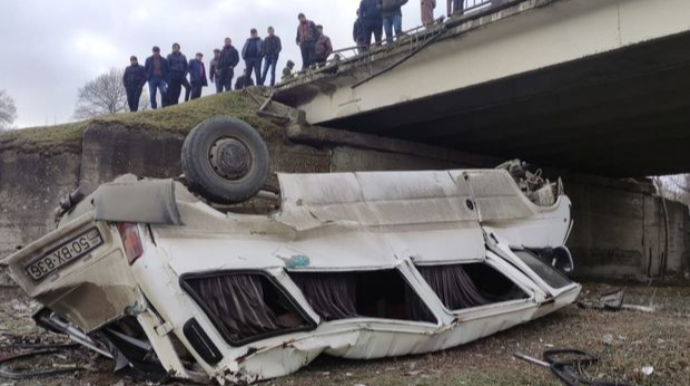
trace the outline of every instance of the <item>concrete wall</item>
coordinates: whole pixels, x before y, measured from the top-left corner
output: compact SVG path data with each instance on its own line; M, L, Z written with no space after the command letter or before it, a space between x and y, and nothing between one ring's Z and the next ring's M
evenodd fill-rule
M27 154L15 151L0 152L0 258L4 258L19 248L39 238L55 227L54 212L58 205L59 199L75 189L78 183L80 155L70 153L48 156L35 153ZM0 286L10 284L8 277L0 269Z
M12 151L0 152L0 258L4 258L18 248L38 238L54 228L53 213L60 198L77 187L80 180L94 187L125 172L152 177L174 177L181 174L180 155L183 138L174 134L133 130L113 124L101 124L90 127L83 138L81 154L69 153L51 156L19 153ZM578 175L565 175L566 191L572 199L575 225L569 244L577 264L577 275L582 278L635 278L658 274L666 239L664 214L660 200L653 196L651 186L621 182L616 180ZM274 171L294 173L313 173L375 170L412 170L487 167L495 165L499 161L421 145L417 146L401 141L358 135L351 138L329 138L329 131L314 130L310 135L291 135L289 129L274 127L262 131L272 157ZM674 203L668 203L669 233L668 271L683 272L690 267L688 232L689 217L687 207ZM245 205L248 210L264 210L265 202ZM5 275L0 274L0 285L10 283ZM275 185L277 181L273 177L270 184Z
M664 203L661 198L654 196L651 185L626 184L615 180L582 181L575 180L566 182L566 190L573 203L573 217L575 225L568 243L576 263L576 276L589 279L638 279L662 276L660 266L663 257L667 255L666 275L671 276L682 276L690 267L690 235L688 228L690 217L687 207L679 203L666 201L668 217L668 252L666 245L667 229L664 211Z

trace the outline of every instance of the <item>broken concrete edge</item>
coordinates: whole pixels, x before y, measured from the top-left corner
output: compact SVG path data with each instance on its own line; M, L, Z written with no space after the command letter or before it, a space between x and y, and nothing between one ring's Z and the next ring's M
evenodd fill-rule
M403 140L389 138L366 134L315 126L293 125L286 127L287 137L294 142L299 143L318 146L330 145L335 146L350 146L356 148L411 155L426 158L457 163L463 165L480 168L492 167L500 164L502 160L497 158L466 153L446 148L416 143Z

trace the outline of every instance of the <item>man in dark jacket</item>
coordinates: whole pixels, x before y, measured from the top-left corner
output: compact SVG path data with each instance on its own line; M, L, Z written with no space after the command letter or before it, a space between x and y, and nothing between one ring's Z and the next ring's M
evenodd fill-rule
M161 56L159 47L154 46L152 50L154 54L146 60L145 67L149 88L150 104L152 109L157 109L156 91L159 90L161 97L161 104L164 108L167 104L167 78L169 69L167 60Z
M383 21L383 27L385 31L387 44L393 44L393 30L395 30L395 36L399 39L402 34L402 14L401 7L409 0L377 0L377 6L381 13Z
M240 90L251 86L254 86L254 83L251 77L251 75L248 69L245 69L242 76L238 77L238 78L236 82L235 87L236 90Z
M264 86L269 69L271 70L271 80L270 85L272 88L275 84L275 77L277 64L282 47L281 39L275 35L275 31L273 27L268 27L267 31L268 35L264 40L263 44L264 64L262 76L258 84Z
M381 13L377 5L377 0L362 0L359 7L360 13L363 19L365 39L364 41L366 49L370 48L372 35L373 33L376 45L381 45L383 24Z
M314 62L315 56L314 50L317 37L316 25L312 21L308 20L304 14L300 13L298 16L299 24L297 30L296 44L300 47L303 63L302 70L306 70Z
M333 50L332 44L330 38L323 33L323 26L318 24L317 29L319 38L318 36L315 46L315 62L319 65L325 64L328 58L332 54Z
M174 43L172 47L173 51L167 58L169 67L168 80L168 105L178 105L182 84L185 82L188 71L188 64L186 56L180 52L180 46L178 43Z
M365 38L364 21L359 11L361 10L357 9L357 17L353 27L353 39L356 44L358 48L359 54L365 50Z
M225 44L221 52L218 64L218 75L220 78L221 90L230 91L232 88L232 81L234 77L234 70L239 62L239 52L232 45L232 41L229 37L225 39Z
M203 62L203 54L198 52L195 59L190 60L188 68L189 69L191 88L191 99L197 99L201 97L203 87L209 86L208 85L205 66Z
M258 35L258 31L253 28L250 32L250 38L246 41L242 51L242 57L245 62L248 75L251 79L252 71L255 75L257 83L260 83L261 77L261 66L263 55L263 40Z
M222 93L222 87L220 82L220 78L218 74L218 64L220 57L220 49L214 49L214 57L210 63L210 69L209 73L211 82L215 85L216 89L216 93Z
M145 68L139 65L138 60L136 56L130 56L130 65L126 69L123 76L123 82L127 95L127 99L130 111L133 112L138 112L139 103L143 88L147 81L146 71Z

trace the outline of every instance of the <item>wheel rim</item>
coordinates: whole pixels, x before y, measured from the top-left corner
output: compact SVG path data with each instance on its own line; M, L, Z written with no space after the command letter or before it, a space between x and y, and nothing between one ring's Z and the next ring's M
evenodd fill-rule
M211 165L215 173L219 176L227 180L234 181L239 181L246 177L252 171L252 155L250 150L243 142L233 138L222 138L217 140L211 145L208 156Z

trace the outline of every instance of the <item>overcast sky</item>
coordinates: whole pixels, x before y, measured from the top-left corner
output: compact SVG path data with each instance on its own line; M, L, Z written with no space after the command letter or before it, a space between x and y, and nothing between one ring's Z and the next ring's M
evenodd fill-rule
M18 111L17 127L38 126L71 121L79 87L112 67L126 67L131 54L137 55L142 63L154 44L160 46L164 54L170 53L172 42L179 42L188 58L201 51L208 66L214 48L222 46L223 39L227 36L231 37L235 46L240 50L252 27L257 28L263 37L268 26L272 24L283 41L284 49L279 62L278 73L289 58L301 65L301 58L294 42L297 13L303 12L318 24L323 24L336 49L353 45L351 36L358 0L76 0L0 0L0 46L4 52L0 67L0 89L5 89L15 100ZM411 0L404 8L404 30L420 24L419 0ZM204 92L207 96L212 90L209 86ZM442 4L435 11L440 16Z

